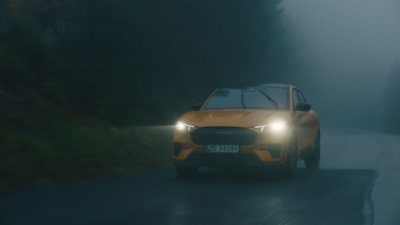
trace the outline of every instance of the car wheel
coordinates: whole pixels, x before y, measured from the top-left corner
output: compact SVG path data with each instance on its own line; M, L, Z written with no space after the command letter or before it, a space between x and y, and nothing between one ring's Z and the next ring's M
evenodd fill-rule
M289 148L288 149L288 155L286 161L284 165L283 172L283 176L288 177L292 177L295 175L297 167L297 159L296 146L297 144L295 139L293 139L290 144Z
M194 166L176 165L175 166L176 171L180 177L185 178L190 178L194 177L197 173L198 167Z
M313 150L313 154L309 157L304 160L305 162L306 168L317 168L319 167L320 157L320 132L319 130L317 134L315 146Z

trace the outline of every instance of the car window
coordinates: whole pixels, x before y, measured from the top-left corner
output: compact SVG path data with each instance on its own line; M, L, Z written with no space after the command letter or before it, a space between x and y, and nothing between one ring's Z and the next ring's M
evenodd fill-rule
M300 102L296 89L293 89L292 95L293 101L293 107L294 107Z
M296 92L298 96L300 102L306 102L306 99L305 98L300 91L296 89Z
M214 94L204 106L203 110L218 109L287 109L288 105L287 90L280 88L273 88L251 89L242 89L222 88L215 92Z

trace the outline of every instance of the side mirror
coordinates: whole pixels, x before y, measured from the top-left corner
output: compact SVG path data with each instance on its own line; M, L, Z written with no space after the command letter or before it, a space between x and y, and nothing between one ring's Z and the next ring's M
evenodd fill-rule
M199 111L201 109L202 105L202 104L203 103L199 102L192 105L192 110L195 111Z
M301 102L297 104L295 108L295 111L301 111L306 112L310 110L311 109L311 105L305 102Z

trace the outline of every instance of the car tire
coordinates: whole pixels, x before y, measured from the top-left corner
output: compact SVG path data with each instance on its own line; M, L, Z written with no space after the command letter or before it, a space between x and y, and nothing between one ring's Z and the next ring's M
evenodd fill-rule
M315 144L312 155L307 158L303 161L305 161L306 168L312 169L317 168L319 167L320 157L320 131L318 131Z
M197 173L198 167L194 166L179 165L175 165L175 168L178 175L183 178L191 178L195 177Z
M294 177L297 169L297 151L296 153L297 147L297 143L295 138L292 138L290 145L288 149L288 153L286 161L282 172L284 177Z

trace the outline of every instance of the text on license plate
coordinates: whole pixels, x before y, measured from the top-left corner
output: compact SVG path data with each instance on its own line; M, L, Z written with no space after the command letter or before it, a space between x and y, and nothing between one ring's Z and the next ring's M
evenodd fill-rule
M239 153L239 146L237 145L205 145L205 152L210 153Z

